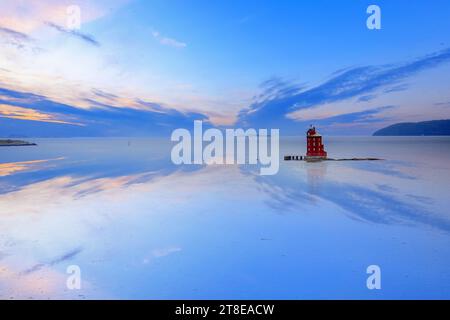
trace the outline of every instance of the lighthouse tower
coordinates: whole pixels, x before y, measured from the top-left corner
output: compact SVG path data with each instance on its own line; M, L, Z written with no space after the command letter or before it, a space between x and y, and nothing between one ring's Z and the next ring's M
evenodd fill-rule
M326 159L327 157L327 153L324 149L324 146L322 140L322 136L316 131L315 127L311 126L309 130L307 132L307 149L306 160L312 161L317 160Z

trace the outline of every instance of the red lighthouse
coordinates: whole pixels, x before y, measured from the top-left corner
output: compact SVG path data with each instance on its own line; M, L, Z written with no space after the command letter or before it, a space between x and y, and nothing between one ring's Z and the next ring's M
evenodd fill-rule
M327 157L327 153L324 149L324 146L322 140L322 136L316 131L315 127L310 126L312 127L307 131L307 149L306 160L317 160L326 159Z

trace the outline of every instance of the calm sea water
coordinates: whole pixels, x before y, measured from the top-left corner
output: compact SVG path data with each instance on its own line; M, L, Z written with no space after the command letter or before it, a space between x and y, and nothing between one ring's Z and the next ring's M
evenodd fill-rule
M379 157L386 160L378 162L280 162L280 172L274 176L260 176L258 168L251 166L174 166L170 160L170 142L160 139L35 139L39 146L0 148L0 299L24 298L45 299L49 298L224 299L299 299L332 298L347 299L450 298L450 139L429 137L407 138L367 137L331 138L325 140L330 157ZM282 138L280 158L285 154L302 154L305 146L302 138ZM82 285L81 290L68 290L66 267L76 264L81 269ZM366 267L377 264L381 269L381 290L368 290Z

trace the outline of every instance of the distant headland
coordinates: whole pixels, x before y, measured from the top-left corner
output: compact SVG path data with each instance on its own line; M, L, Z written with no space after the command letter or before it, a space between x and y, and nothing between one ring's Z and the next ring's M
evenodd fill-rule
M34 146L37 144L28 142L27 141L17 140L8 139L4 140L0 139L0 146Z
M450 119L446 120L437 120L420 122L412 123L398 123L379 130L374 133L373 136L450 136Z

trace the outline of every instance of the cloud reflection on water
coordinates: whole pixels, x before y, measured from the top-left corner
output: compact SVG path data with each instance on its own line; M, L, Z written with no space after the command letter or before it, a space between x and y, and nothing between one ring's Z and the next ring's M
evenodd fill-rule
M354 243L359 232L358 240L375 226L377 236L384 237L405 226L410 240L419 239L422 230L434 230L446 237L450 230L444 189L432 187L446 183L447 168L431 164L427 168L421 163L402 163L395 159L377 163L334 163L281 162L280 173L274 176L259 176L259 168L248 166L208 166L176 167L161 155L149 155L145 144L131 148L116 144L102 152L85 151L84 145L92 143L83 141L81 147L73 146L71 155L61 152L65 157L50 167L44 160L11 162L6 166L27 168L4 175L1 181L0 208L0 297L8 297L10 291L17 296L48 297L77 297L78 293L66 293L64 269L68 263L81 265L89 288L81 293L87 297L200 297L193 290L193 283L216 297L237 297L225 290L238 294L233 285L270 290L277 297L292 297L293 287L311 275L319 263L336 258L334 250L322 245L335 231L340 240L335 246L342 246L339 268L355 267L350 260L356 257L365 261L367 256L362 245L346 250L345 243ZM287 278L268 280L266 272L273 273L281 265ZM384 251L392 250L398 255L396 243L387 242L381 245ZM272 288L279 288L281 281L285 281L284 295L276 295ZM445 269L448 265L444 255L436 266ZM317 288L327 289L327 283L320 281ZM295 268L303 270L295 274Z
M247 174L251 173L263 192L269 195L268 205L282 213L288 211L301 211L302 203L316 203L320 201L331 202L344 209L352 219L381 224L425 225L450 233L450 217L431 205L435 203L432 197L406 193L402 195L402 180L415 180L420 179L411 173L402 172L402 167L398 165L394 168L396 161L385 161L383 162L361 164L333 163L326 162L318 163L290 163L282 167L280 174L273 176L260 176L256 170L243 169ZM376 184L381 180L382 184ZM418 181L419 187L422 182Z
M61 158L41 160L24 161L4 163L0 163L0 177L8 176L9 175L16 174L23 171L34 170L42 170L45 166L46 165L53 161L61 160L65 158Z

